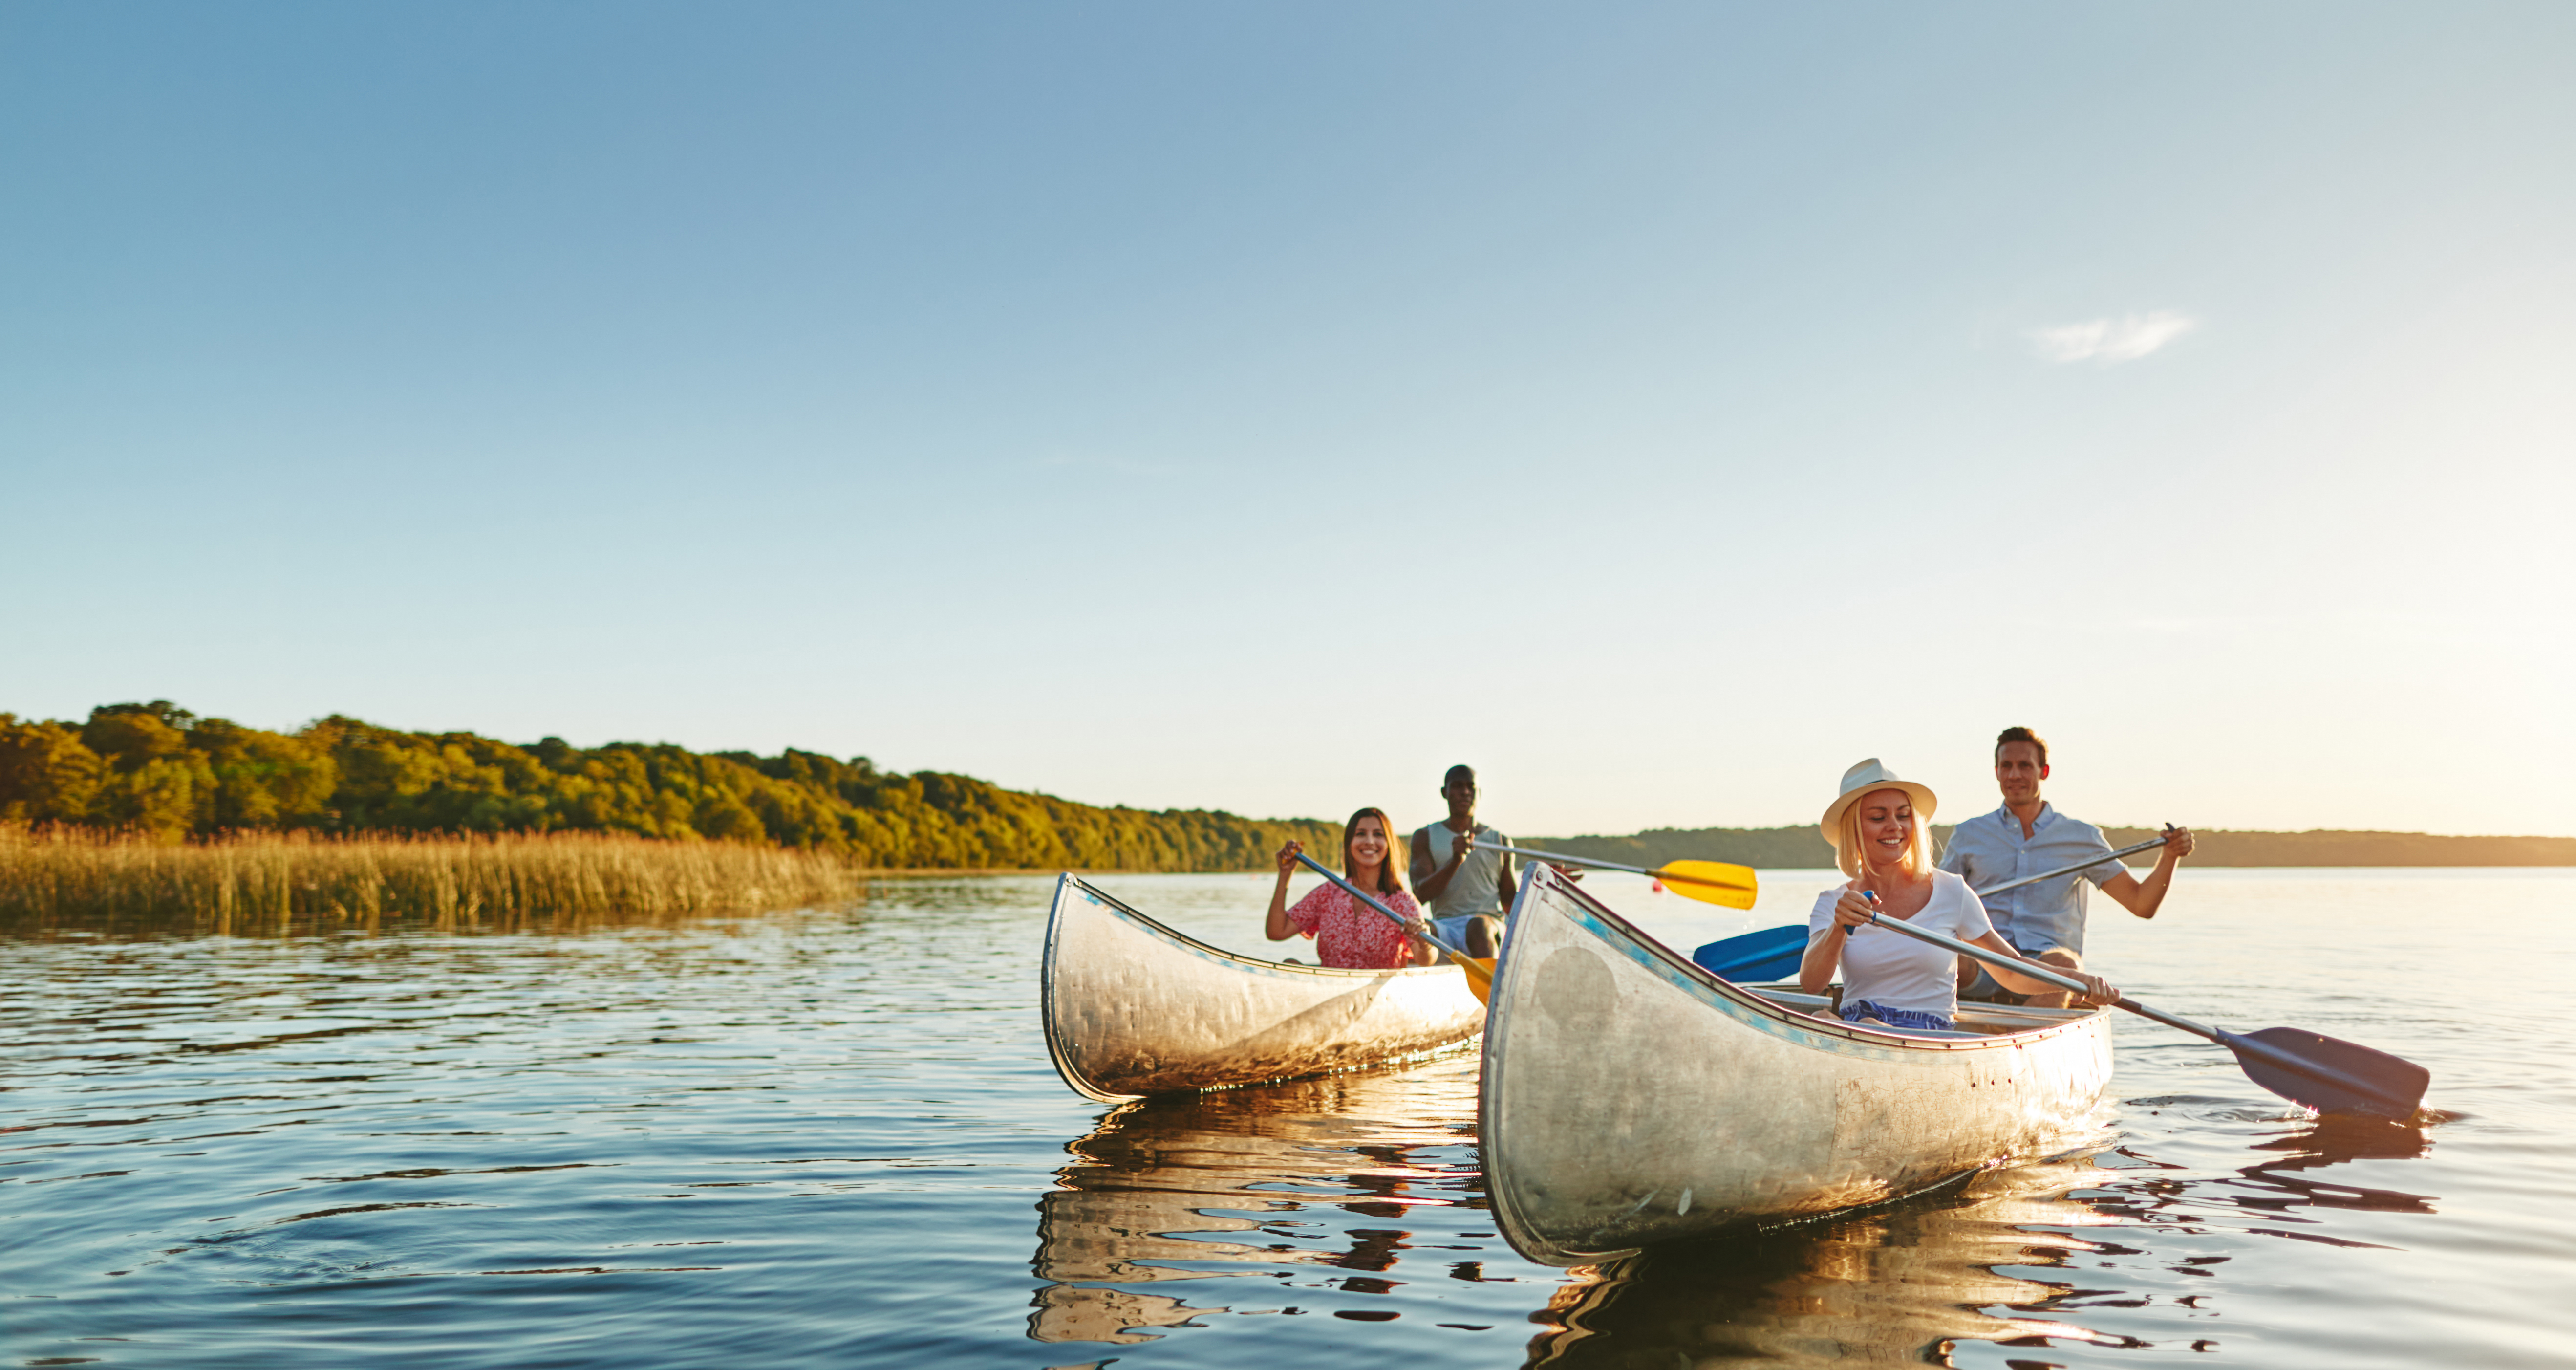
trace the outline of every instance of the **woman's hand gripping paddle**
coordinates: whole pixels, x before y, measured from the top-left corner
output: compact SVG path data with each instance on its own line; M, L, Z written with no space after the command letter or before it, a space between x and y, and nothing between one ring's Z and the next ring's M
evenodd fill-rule
M1696 860L1674 861L1654 869L1590 858L1542 852L1478 839L1474 846L1547 862L1616 870L1651 876L1686 897L1731 908L1749 910L1755 902L1758 884L1753 868L1735 864Z
M2275 1027L2241 1035L2214 1028L2135 1002L2123 995L2114 1006L2229 1047L2249 1079L2270 1092L2325 1113L2357 1113L2404 1121L2413 1118L2429 1082L2429 1070L2387 1053L2301 1029ZM1897 919L1872 917L1869 925L1890 929L1986 963L2081 994L2088 990L2084 983L2037 963L2000 954Z
M1434 947L1460 966L1471 990L1481 1002L1489 1002L1495 960L1471 957L1433 936L1415 934L1405 924L1405 920L1388 906L1300 851L1295 858L1344 891L1405 929L1406 935Z

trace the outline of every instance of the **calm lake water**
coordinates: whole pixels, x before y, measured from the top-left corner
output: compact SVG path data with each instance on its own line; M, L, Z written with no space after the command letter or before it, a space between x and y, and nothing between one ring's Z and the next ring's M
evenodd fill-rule
M1073 1096L1049 1068L1033 1005L1048 878L885 880L856 908L736 920L509 934L186 939L72 934L0 943L0 1349L14 1364L134 1366L1218 1366L1323 1364L1653 1367L1817 1362L2043 1366L2562 1366L2576 1363L2576 1091L2563 1045L2576 871L2190 871L2152 925L2095 901L2094 962L2142 1000L2236 1028L2298 1024L2386 1048L2432 1068L2431 1126L2321 1126L2247 1083L2224 1051L2123 1015L2114 1142L2099 1154L1989 1172L1959 1191L1847 1219L1567 1273L1518 1261L1485 1218L1474 1125L1475 1057L1110 1110ZM1824 875L1771 871L1756 915L1710 909L1614 876L1589 885L1677 947L1801 917ZM1119 896L1211 941L1259 951L1261 876L1105 878Z

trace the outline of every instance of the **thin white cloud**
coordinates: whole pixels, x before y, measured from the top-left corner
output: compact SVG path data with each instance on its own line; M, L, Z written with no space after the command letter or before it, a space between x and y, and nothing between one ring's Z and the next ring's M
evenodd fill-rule
M2176 311L2161 310L2039 329L2032 334L2040 358L2053 363L2092 361L2106 365L2135 360L2155 352L2199 326L2200 320Z

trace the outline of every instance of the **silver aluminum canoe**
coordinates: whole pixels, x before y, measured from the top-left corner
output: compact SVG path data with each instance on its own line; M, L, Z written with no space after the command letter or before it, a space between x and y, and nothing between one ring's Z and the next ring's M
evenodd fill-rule
M1484 1010L1457 967L1446 965L1385 971L1354 970L1268 961L1223 951L1166 927L1069 873L1059 881L1047 931L1042 976L1042 1016L1051 1057L1066 1083L1085 1096L1103 1102L1288 1079L1404 1059L1465 1041L1483 1028Z
M1824 1001L1781 991L1757 993L1711 976L1544 867L1533 865L1512 918L1513 943L1496 976L1483 1051L1479 1133L1494 1214L1508 1242L1530 1260L1561 1266L1588 1264L1736 1225L1767 1225L1888 1201L2003 1159L2056 1152L2086 1123L2112 1071L2107 1011L1978 1010L1959 1025L1994 1033L1915 1034L1864 1030L1800 1010Z

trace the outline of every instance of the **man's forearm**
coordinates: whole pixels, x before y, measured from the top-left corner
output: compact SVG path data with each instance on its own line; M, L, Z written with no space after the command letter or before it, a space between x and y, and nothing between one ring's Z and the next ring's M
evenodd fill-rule
M1419 877L1413 883L1413 892L1418 900L1428 900L1436 898L1444 891L1456 872L1459 863L1454 861L1431 869L1430 873ZM1414 868L1420 871L1425 863L1418 859ZM1428 848L1422 848L1419 856L1428 857Z
M2142 919L2150 919L2154 917L2168 891L2178 863L2168 857L2160 860L2145 881L2124 875L2105 885L2104 890L2134 915Z
M2169 857L2160 860L2148 879L2143 883L2140 893L2141 906L2137 915L2143 918L2152 918L2168 892L2179 863Z

